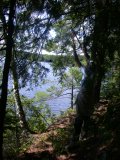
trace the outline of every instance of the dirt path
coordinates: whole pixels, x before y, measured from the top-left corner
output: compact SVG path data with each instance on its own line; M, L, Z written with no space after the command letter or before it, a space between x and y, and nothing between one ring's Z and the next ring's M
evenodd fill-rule
M33 135L32 138L32 143L28 149L23 153L19 156L19 159L32 160L36 159L43 160L102 160L106 160L106 158L110 151L110 153L111 153L113 142L114 144L114 140L112 137L108 137L110 136L109 132L106 132L104 125L105 114L107 113L108 103L103 101L97 107L94 113L93 114L92 119L95 120L96 125L98 125L98 132L100 132L96 137L91 134L87 137L81 140L77 143L73 144L70 147L70 142L71 136L73 132L73 124L75 116L75 114L70 114L59 119L47 129L45 133ZM119 160L118 158L114 159L114 158L110 160ZM92 130L91 133L93 132Z

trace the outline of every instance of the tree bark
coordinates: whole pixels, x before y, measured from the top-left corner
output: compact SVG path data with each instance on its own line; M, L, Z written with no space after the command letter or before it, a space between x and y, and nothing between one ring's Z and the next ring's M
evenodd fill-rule
M19 91L18 78L17 74L16 65L14 58L14 54L13 56L12 66L11 69L12 67L13 82L14 96L16 107L16 113L19 119L19 122L20 126L25 134L28 132L32 133L32 132L29 128L28 123L27 123L25 115L22 104Z
M16 0L10 0L10 4L8 24L7 34L6 41L6 54L4 66L3 73L2 81L1 92L0 110L0 160L3 160L3 137L4 127L4 123L6 108L7 101L8 87L8 78L9 74L10 66L12 55L12 51L14 43L13 42L14 25L14 21L15 11ZM4 27L4 24L3 25Z
M73 109L73 100L74 92L73 94L74 89L73 78L72 76L72 80L71 93L71 109Z
M87 126L90 119L90 117L94 110L94 92L96 79L94 78L96 78L95 67L93 64L90 64L85 67L84 66L84 71L83 78L81 82L81 86L78 94L76 100L76 116L74 126L74 136L73 134L74 141L78 141L79 139L79 137L81 133L81 129L84 123L84 128L86 132L87 135L87 128L88 128Z
M100 72L96 79L94 90L94 104L97 104L99 102L100 98L100 94L101 86L103 75L101 75Z
M108 40L109 32L109 12L108 8L109 2L108 5L106 0L104 4L102 4L102 1L99 1L99 4L97 4L97 8L99 11L97 15L96 15L94 28L93 37L93 43L91 48L91 52L95 54L92 54L92 58L96 65L96 72L97 70L96 77L95 86L94 91L95 103L98 103L100 98L100 93L101 83L105 73L105 66L104 68L105 63L105 59L108 48L107 44ZM106 6L106 7L103 6L107 5Z

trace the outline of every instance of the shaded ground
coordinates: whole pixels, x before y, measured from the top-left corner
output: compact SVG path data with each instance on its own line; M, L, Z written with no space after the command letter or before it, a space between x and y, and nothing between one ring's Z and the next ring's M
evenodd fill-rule
M116 102L117 103L113 105L116 105L114 111L111 103L109 106L107 101L100 101L102 102L98 105L96 110L91 118L91 124L89 127L89 134L77 143L70 145L71 138L73 131L73 124L75 116L74 113L70 113L58 119L54 124L49 127L45 133L33 135L32 138L32 144L22 153L16 158L19 159L32 160L36 159L43 160L120 160L120 127L120 103Z

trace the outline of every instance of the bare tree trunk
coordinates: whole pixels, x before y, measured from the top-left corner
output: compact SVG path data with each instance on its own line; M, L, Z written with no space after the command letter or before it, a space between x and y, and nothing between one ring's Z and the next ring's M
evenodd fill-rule
M18 124L16 122L15 133L16 141L16 145L17 149L19 149L21 145L20 143L20 139L19 128ZM16 114L16 118L17 120L17 116Z
M94 104L97 104L99 102L100 98L100 96L101 84L103 76L100 74L99 74L96 79L94 90Z
M73 99L74 93L73 92L74 88L73 83L73 78L72 76L72 80L71 93L71 107L73 110Z
M81 133L81 130L84 123L84 130L86 135L88 132L88 124L90 120L90 117L94 110L94 94L96 75L95 68L94 64L90 64L85 67L84 68L83 76L84 78L82 80L80 89L76 99L76 116L74 126L74 132L73 139L74 141L78 141Z
M28 132L33 133L29 128L28 123L27 123L25 115L22 104L19 91L18 78L17 74L16 65L14 58L14 56L13 54L12 68L13 82L14 96L16 107L16 113L19 119L19 123L21 128L22 128L23 132L26 133Z
M9 17L8 21L6 43L6 54L4 66L3 73L2 84L1 89L1 93L0 110L0 160L3 160L3 137L4 127L4 123L6 108L7 101L8 87L8 79L10 67L11 60L12 56L13 42L14 25L13 21L14 21L15 10L16 0L10 0L10 9L8 19ZM3 26L5 25L4 23Z

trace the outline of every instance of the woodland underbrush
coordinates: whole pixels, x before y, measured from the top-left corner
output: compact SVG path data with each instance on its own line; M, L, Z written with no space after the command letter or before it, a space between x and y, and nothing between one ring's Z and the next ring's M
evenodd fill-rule
M91 117L91 121L90 126L88 126L89 131L86 137L84 137L78 142L71 145L72 144L70 144L73 131L73 125L75 116L75 112L68 111L57 119L56 122L47 128L46 132L45 132L41 134L37 134L32 136L32 141L28 148L27 146L25 151L18 155L16 159L26 159L24 160L31 159L52 160L119 160L120 154L119 149L120 151L120 99L115 99L111 101L103 100L100 101L100 102L96 107L95 111Z

